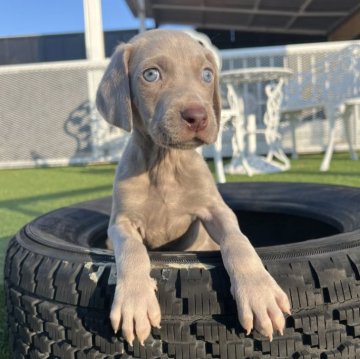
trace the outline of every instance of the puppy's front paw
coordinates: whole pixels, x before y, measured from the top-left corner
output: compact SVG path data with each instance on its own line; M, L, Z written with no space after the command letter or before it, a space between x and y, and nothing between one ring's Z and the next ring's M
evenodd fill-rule
M231 292L237 304L238 314L240 323L249 335L253 327L263 335L272 340L274 330L278 330L282 336L285 323L283 312L290 314L290 304L287 296L265 269L262 269L259 274L249 277L242 277L232 283Z
M117 285L110 315L111 324L116 334L120 328L125 339L131 346L136 335L143 346L144 341L149 335L151 330L151 326L160 327L161 315L159 304L155 295L156 281L149 277L142 280L119 280Z

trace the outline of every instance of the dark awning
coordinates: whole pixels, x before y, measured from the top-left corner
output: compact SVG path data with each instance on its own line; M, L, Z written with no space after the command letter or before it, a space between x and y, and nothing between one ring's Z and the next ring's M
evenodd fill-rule
M145 0L146 16L154 19L157 25L168 24L186 24L202 28L236 30L254 32L263 32L316 35L328 35L350 17L360 10L360 0L354 0ZM137 16L138 0L126 0L134 15Z

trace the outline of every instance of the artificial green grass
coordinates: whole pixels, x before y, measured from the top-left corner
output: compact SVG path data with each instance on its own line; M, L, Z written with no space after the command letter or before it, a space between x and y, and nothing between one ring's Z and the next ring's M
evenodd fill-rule
M0 171L0 266L3 267L6 249L9 238L15 233L26 223L38 216L53 209L74 203L104 196L111 194L115 165L103 165L101 166L76 166L60 168L48 168L5 170ZM6 332L3 284L3 272L1 269L0 276L0 359L9 359L8 342Z
M326 172L320 172L319 170L320 164L323 158L323 154L306 155L300 156L299 160L291 160L291 168L289 171L271 174L261 175L255 175L251 177L245 176L238 176L227 175L226 177L228 182L254 182L252 181L268 182L272 181L277 182L307 182L342 185L353 186L360 187L360 161L354 161L349 159L349 153L336 153L331 162L330 170ZM213 171L213 165L211 162L210 167Z
M5 170L0 171L0 264L2 269L7 244L9 239L19 228L32 219L53 209L78 202L97 198L111 194L114 175L115 165L100 165L96 166L75 166L60 168L48 168ZM292 169L286 172L266 175L257 175L252 177L242 176L227 176L228 182L249 182L260 181L264 182L277 181L325 183L360 187L360 161L350 161L347 153L340 153L335 155L331 163L331 170L324 173L319 171L322 155L311 155L301 156L299 160L291 161ZM0 350L0 358L9 358L6 334L5 312L3 298L3 290L0 289L0 324ZM209 166L213 170L213 163L209 161ZM3 276L1 271L0 280L3 284Z

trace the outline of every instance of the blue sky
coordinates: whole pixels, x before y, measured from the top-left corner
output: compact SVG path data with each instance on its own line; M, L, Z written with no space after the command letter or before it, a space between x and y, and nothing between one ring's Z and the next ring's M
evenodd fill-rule
M83 0L0 0L0 37L28 35L48 34L72 32L84 32ZM102 0L103 24L105 30L122 29L131 29L138 28L139 23L138 19L134 18L125 1L126 0ZM152 20L148 20L147 27L153 27L154 25Z

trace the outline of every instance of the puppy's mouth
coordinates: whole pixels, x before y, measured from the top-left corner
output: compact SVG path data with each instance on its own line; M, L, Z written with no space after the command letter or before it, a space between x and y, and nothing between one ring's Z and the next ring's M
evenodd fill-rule
M168 139L167 141L159 141L159 139L157 139L156 143L160 146L165 148L169 148L187 150L194 149L204 144L205 144L205 142L198 138L193 138L193 139L185 141L176 141Z
M164 148L184 149L185 150L194 149L203 145L215 142L218 128L217 127L216 122L211 116L209 120L206 120L206 125L202 127L200 124L197 128L193 128L193 123L185 120L181 117L169 116L163 116L152 121L153 126L150 125L149 132L154 142L158 145Z
M169 143L168 146L169 148L182 149L187 150L196 148L204 144L205 143L201 140L197 138L195 138L190 141L182 142L177 142Z

